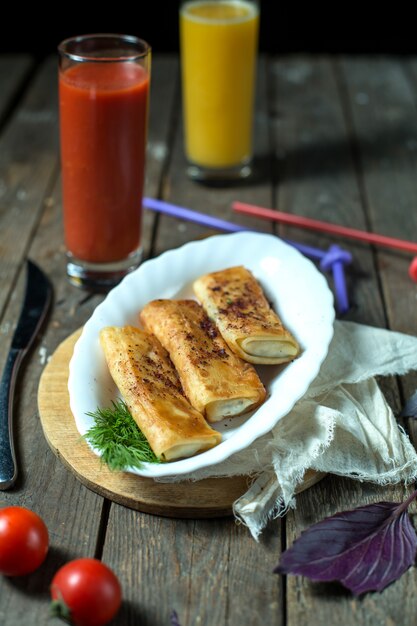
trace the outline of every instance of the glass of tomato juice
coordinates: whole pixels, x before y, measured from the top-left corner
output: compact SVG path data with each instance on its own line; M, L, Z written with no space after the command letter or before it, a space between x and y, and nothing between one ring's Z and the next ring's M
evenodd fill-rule
M107 289L118 283L126 274L138 266L142 258L141 229L151 58L151 49L147 43L133 36L112 34L93 34L66 39L59 46L59 98L61 161L65 244L67 251L67 274L73 284L93 290Z

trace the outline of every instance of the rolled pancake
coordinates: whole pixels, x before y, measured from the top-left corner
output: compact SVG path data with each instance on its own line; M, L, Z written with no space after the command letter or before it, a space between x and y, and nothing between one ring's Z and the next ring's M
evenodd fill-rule
M261 287L251 272L242 266L238 266L205 275L196 280L193 286L196 295L209 317L214 321L222 336L232 351L246 361L256 364L278 364L287 362L294 359L300 352L300 348L295 338L283 325L280 319L270 306Z
M168 354L155 337L132 326L103 328L100 333L100 340L111 375L128 407L133 418L147 439L156 456L165 462L194 455L217 445L221 439L220 433L212 429L207 423L202 414L192 407L183 394L178 376Z
M226 417L242 414L258 406L265 398L266 392L254 368L237 357L228 347L214 325L209 319L200 305L192 300L156 300L146 305L139 316L146 330L153 333L167 350L176 368L185 394L192 405L206 417L209 422L216 422Z

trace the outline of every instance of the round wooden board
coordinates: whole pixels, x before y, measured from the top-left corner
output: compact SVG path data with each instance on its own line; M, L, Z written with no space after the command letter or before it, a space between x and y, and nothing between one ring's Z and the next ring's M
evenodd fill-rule
M232 503L248 489L248 477L210 478L195 482L189 481L178 483L163 483L128 473L110 471L90 449L77 430L73 416L70 409L67 385L68 377L68 367L74 345L80 334L79 329L59 345L43 372L40 381L38 393L38 404L41 422L46 440L56 455L77 477L86 486L95 492L117 503L140 511L169 517L190 518L205 518L232 515ZM303 490L319 480L322 476L311 472L305 479Z

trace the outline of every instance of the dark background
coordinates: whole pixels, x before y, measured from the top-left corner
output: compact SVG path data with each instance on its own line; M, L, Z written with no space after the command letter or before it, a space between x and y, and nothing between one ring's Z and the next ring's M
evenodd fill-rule
M269 0L260 0L261 12L260 51L275 54L299 52L324 53L391 53L406 54L417 53L417 28L410 7L398 2L392 5L375 4L365 0L361 3L335 3L327 5L301 2L291 4ZM138 0L133 3L115 3L109 8L103 7L103 3L81 2L74 4L37 5L32 8L24 8L19 4L3 0L3 14L0 27L0 52L29 52L41 57L55 52L57 44L63 39L75 35L97 32L114 32L136 35L148 41L155 52L172 52L178 50L178 1Z

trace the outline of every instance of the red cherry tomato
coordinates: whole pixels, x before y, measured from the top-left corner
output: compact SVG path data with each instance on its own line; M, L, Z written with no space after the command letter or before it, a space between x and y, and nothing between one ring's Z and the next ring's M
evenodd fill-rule
M122 596L121 587L117 577L110 568L98 560L89 558L81 558L69 562L59 569L52 580L51 591L53 602L52 611L54 615L68 620L76 626L101 626L108 623L114 616L120 607Z
M41 565L47 554L49 542L47 527L41 518L31 510L16 506L11 506L0 509L0 572L8 576L19 576L31 573Z

